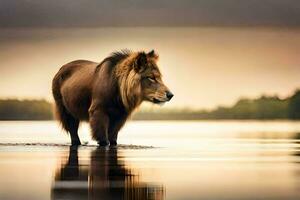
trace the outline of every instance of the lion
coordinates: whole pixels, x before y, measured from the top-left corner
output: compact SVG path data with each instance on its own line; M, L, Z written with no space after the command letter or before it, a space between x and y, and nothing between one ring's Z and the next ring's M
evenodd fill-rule
M59 120L64 130L70 134L71 144L76 146L81 144L78 134L78 129L80 121L88 121L90 125L93 139L97 141L100 146L117 145L117 141L118 133L134 110L144 101L148 101L157 104L163 103L171 100L174 96L162 80L162 75L157 65L159 56L153 50L147 53L143 51L134 52L129 50L114 52L100 63L86 60L77 60L63 65L54 77L52 83L52 91L55 102L55 111L57 119Z

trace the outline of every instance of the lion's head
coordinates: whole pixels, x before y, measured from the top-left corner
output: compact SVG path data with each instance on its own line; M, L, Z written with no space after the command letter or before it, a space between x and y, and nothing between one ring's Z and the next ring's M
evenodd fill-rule
M162 81L162 75L157 65L158 56L153 50L148 53L143 52L139 52L131 53L119 66L117 72L119 82L121 97L124 105L129 109L133 108L139 104L143 101L148 101L157 104L163 103L171 100L174 95Z

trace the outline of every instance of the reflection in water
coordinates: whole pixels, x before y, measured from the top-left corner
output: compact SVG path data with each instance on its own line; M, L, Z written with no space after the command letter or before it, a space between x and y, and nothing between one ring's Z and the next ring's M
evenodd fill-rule
M165 195L165 190L163 186L159 185L152 185L139 181L139 175L134 175L131 169L126 166L125 163L118 154L118 148L108 149L98 148L91 153L89 164L83 165L79 164L78 157L78 149L75 147L70 147L68 160L66 164L58 168L55 175L55 181L52 187L51 195L52 199L130 199L157 200L164 199Z
M299 132L295 133L295 134L293 138L293 142L296 144L300 144L300 132ZM292 155L296 156L300 156L300 147L298 146L294 149L296 150L292 152ZM299 163L298 161L297 163Z

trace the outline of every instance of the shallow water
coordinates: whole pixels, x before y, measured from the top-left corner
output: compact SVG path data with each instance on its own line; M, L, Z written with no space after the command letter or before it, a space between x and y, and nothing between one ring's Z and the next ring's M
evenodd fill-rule
M77 149L68 147L69 139L60 129L55 122L0 122L0 199L300 199L300 122L280 121L234 121L154 122L130 122L121 131L119 141L121 145L117 148L98 148L90 139L88 125L83 125L80 130L82 140L87 144Z

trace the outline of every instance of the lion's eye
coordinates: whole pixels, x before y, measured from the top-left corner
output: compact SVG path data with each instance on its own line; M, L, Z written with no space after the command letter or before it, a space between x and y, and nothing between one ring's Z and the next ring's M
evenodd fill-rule
M155 82L155 79L151 77L148 77L146 78L152 82Z

